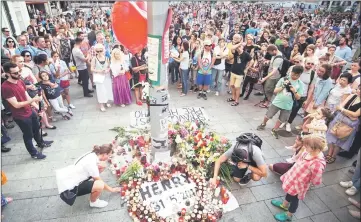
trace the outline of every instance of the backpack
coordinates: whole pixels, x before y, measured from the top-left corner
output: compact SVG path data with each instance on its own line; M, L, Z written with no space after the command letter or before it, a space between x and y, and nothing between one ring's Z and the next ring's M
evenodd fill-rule
M250 164L251 165L256 167L258 165L254 162L253 157L253 144L261 149L262 144L263 142L261 138L255 134L253 133L243 133L238 137L236 139L237 143L232 154L232 161L235 162L239 162L239 160ZM248 149L237 149L237 148L242 145L246 145ZM247 155L246 156L245 158L241 158L239 157L244 155L243 154ZM245 150L247 154L244 153Z
M201 59L203 59L204 51L205 50L202 50L201 55ZM213 57L213 50L210 51L211 55L211 61Z
M70 58L71 56L71 48L69 42L69 40L65 39L60 39L60 52L61 58L62 60L66 60Z
M288 60L282 55L278 55L274 58L273 62L278 58L282 58L283 60L281 67L278 68L278 70L280 73L281 77L285 77L287 74L288 70L291 65L291 62Z

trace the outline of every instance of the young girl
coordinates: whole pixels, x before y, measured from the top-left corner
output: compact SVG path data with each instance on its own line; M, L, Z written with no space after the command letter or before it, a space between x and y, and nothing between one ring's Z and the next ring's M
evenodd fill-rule
M71 109L64 106L63 101L61 94L61 89L58 84L54 83L49 80L49 74L46 72L42 71L39 73L39 77L41 81L41 86L45 93L46 97L52 106L55 110L57 112L61 113L63 119L68 120L70 119L70 116L73 116Z
M304 119L305 119L305 122L303 126L303 130L302 135L307 135L311 134L319 136L323 138L327 137L326 136L327 126L332 117L331 118L331 113L330 109L326 108L318 108L316 112L312 114L307 115Z
M324 150L327 145L325 139L315 135L311 135L304 139L303 140L303 144L305 148L305 152L301 155L292 168L288 171L280 178L283 183L282 188L287 193L286 197L284 201L276 200L272 200L271 204L281 209L287 211L285 212L279 213L274 216L277 221L292 221L292 216L297 210L299 201L304 199L307 191L309 190L311 183L316 186L322 184L322 175L325 169L326 163L323 153Z

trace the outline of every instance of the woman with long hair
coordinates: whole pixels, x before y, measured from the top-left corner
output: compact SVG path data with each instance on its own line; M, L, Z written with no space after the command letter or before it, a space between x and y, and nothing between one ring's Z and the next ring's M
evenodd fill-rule
M336 106L336 111L338 111L334 119L330 124L326 136L329 148L328 154L326 157L327 163L331 164L336 161L336 156L341 149L348 152L355 138L359 123L359 118L361 114L361 109L360 92L361 86L359 85L355 93L350 95L338 106ZM338 135L337 131L342 131L351 129L348 133L342 132L344 136L341 139ZM347 127L342 127L340 124L342 124Z
M4 48L5 55L7 55L10 59L14 54L15 56L15 51L17 47L16 42L15 44L14 38L10 37L7 37L5 41L4 45L3 49Z
M303 56L305 62L306 57L307 58L308 58L312 60L315 64L314 64L315 66L313 67L317 67L319 63L319 59L316 55L315 57L315 52L316 46L313 44L311 44L307 46L302 56Z
M111 56L111 63L110 67L112 72L113 80L113 86L114 104L116 105L120 105L121 107L125 107L125 105L131 104L132 101L131 96L131 90L130 92L129 82L126 75L126 69L125 56L123 52L119 49L115 48L117 49L113 49Z
M181 51L181 55L179 59L175 57L172 58L175 60L175 61L180 63L180 68L182 83L182 92L180 96L186 96L189 88L188 86L189 74L189 43L186 41L182 43Z
M32 55L30 51L25 50L21 52L21 55L24 59L24 66L25 66L32 70L34 66L34 62L31 60L33 59Z
M176 82L180 83L179 78L179 69L180 63L176 61L173 59L174 57L179 58L180 56L182 41L181 37L177 36L176 35L173 39L172 44L170 51L171 57L170 55L169 64L169 69L172 82L172 84L176 83Z
M148 68L144 56L142 56L142 52L141 50L138 52L132 57L131 62L132 71L133 75L134 85L136 104L140 106L142 106L143 102L142 101L142 90L143 86L141 85L147 82Z
M295 61L296 57L301 55L299 51L300 45L298 44L294 44L293 49L291 52L290 59L291 64L293 64L295 65L294 59Z
M94 47L94 51L96 52L96 56L92 58L91 65L91 70L93 74L93 80L96 86L97 99L100 107L101 112L105 112L106 110L104 106L105 104L108 109L112 106L108 102L114 100L113 96L112 83L112 82L110 74L110 62L108 58L106 58L105 53L105 49L103 45L99 43L97 43Z
M253 48L251 52L252 59L248 68L246 72L246 76L242 87L242 91L240 97L243 97L246 91L246 90L248 86L248 90L246 95L244 98L244 100L248 100L249 97L253 89L254 84L256 84L261 77L262 79L262 67L259 61L258 56L258 52L255 52Z

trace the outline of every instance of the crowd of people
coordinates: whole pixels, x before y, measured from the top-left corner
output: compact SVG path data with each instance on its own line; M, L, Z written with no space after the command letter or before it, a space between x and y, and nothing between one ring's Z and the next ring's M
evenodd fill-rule
M279 113L277 120L270 133L277 139L282 128L291 133L293 128L300 131L293 145L285 148L294 150L295 154L284 163L269 164L269 169L282 175L283 188L287 194L285 201L272 201L272 204L287 212L275 215L277 220L284 221L291 219L298 206L298 201L303 199L311 184L320 185L326 164L333 164L338 156L352 158L360 150L360 141L354 139L360 132L361 103L360 98L360 52L358 44L360 31L359 15L351 12L331 13L319 9L304 11L298 8L274 8L272 4L224 3L173 3L174 17L169 33L170 54L169 71L170 87L178 87L181 96L192 96L191 92L196 93L196 98L207 100L211 95L229 97L224 99L232 106L239 106L240 99L249 100L254 88L262 88L254 95L263 97L258 107L267 109L263 120L256 130L266 130L267 122ZM42 20L32 20L27 29L18 36L11 36L8 28L2 28L2 104L2 131L13 127L12 120L18 125L23 133L24 143L32 158L41 159L46 157L34 147L32 141L34 137L39 148L50 146L52 142L41 139L47 134L39 128L54 129L54 113L66 120L72 119L74 107L69 92L71 86L70 79L76 77L83 90L84 97L92 97L95 91L100 111L104 112L113 105L123 107L134 102L141 107L144 103L142 89L148 78L146 48L133 55L116 40L111 25L110 10L91 9L89 13L77 11L73 17L46 18ZM255 144L250 151L246 145L234 147L220 158L217 166L230 159L235 163L233 178L243 185L252 180L258 180L268 175L260 147ZM339 184L345 188L348 195L354 195L360 190L360 164L355 162L356 169L352 181L343 181ZM301 126L291 126L301 109L304 120ZM354 216L360 218L360 212L349 211ZM10 151L2 142L2 152ZM247 164L251 152L252 164ZM219 170L215 170L215 179Z

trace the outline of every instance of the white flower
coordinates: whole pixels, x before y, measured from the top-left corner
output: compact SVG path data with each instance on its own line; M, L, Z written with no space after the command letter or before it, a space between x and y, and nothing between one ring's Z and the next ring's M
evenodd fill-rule
M183 140L181 139L180 135L177 135L176 139L175 140L176 143L182 143Z

